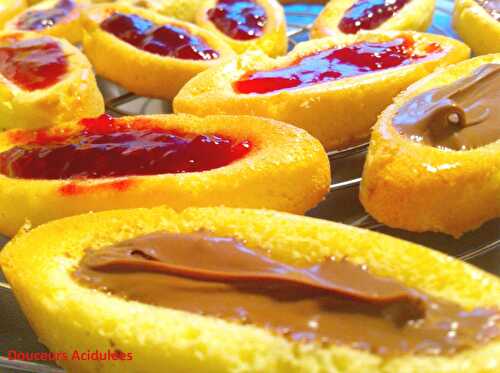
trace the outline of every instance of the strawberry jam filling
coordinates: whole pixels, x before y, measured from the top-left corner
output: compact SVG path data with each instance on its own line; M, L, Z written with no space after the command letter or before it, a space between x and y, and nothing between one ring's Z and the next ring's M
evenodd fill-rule
M356 33L360 30L368 30L375 29L391 17L411 0L358 0L345 12L338 26L341 31L345 33L352 34Z
M68 63L63 50L57 42L47 37L38 37L40 38L20 40L13 38L9 38L0 40L0 74L21 88L29 91L46 88L58 82L67 71L68 67Z
M219 0L214 8L209 9L207 13L209 19L221 32L230 37L237 40L250 40L262 36L267 19L266 13L263 7L251 0Z
M267 71L248 72L239 80L232 84L236 92L244 94L255 93L260 94L296 88L300 88L341 79L370 73L411 64L428 56L417 54L414 48L414 41L410 38L398 38L387 42L362 42L343 47L329 49L317 52L299 59L290 66ZM431 49L427 47L426 52L435 53L442 49L433 43Z
M0 172L10 177L33 179L79 179L113 177L133 175L146 175L171 174L212 170L229 164L245 156L251 149L251 141L236 141L225 136L214 134L193 134L159 128L144 120L138 120L137 127L128 125L105 115L97 119L82 121L84 129L76 134L63 136L59 135L52 136L33 134L33 140L0 153Z
M154 54L182 59L197 60L211 60L219 58L219 53L206 44L202 39L189 33L188 31L178 26L170 25L156 25L150 21L139 16L131 14L114 13L104 20L101 24L101 28L123 41L137 48Z
M40 30L54 26L66 17L75 7L75 2L72 0L59 0L53 8L32 10L28 11L21 16L20 17L17 22L16 27L21 30Z

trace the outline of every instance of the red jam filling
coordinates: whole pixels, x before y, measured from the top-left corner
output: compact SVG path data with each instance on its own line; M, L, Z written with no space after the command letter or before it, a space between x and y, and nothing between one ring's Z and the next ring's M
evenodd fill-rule
M13 38L0 40L0 73L6 78L18 86L29 91L46 88L58 82L67 71L68 65L64 52L56 41L47 37L41 37L34 39L17 40Z
M136 15L130 14L114 13L103 21L101 24L102 29L112 34L121 40L137 48L154 54L182 59L197 60L212 60L219 58L219 53L206 44L202 39L191 34L186 30L180 27L172 25L156 25L150 21Z
M16 146L0 154L0 172L10 177L33 179L79 179L113 177L133 175L150 175L195 172L215 169L229 164L245 156L251 149L251 143L247 140L238 142L221 135L202 135L185 133L154 127L143 120L136 126L132 127L105 115L99 118L82 122L84 129L76 135L69 135L64 138L60 134L53 137L47 136L33 136L34 142Z
M235 91L244 94L255 93L260 94L295 88L300 88L350 77L410 64L427 56L419 55L415 54L413 38L398 38L390 41L378 43L372 42L362 42L343 47L330 49L318 52L300 59L290 66L273 70L252 72L247 73L238 81L233 84ZM434 48L431 52L438 52Z
M53 8L33 10L28 11L19 17L16 25L19 30L40 30L54 26L56 24L66 17L75 7L75 2L72 0L59 0Z
M267 16L264 8L255 2L250 0L219 0L214 8L209 9L207 13L209 19L221 32L230 37L237 40L251 40L262 36L265 25L267 20Z
M411 0L358 0L345 12L338 26L341 31L345 33L352 34L356 33L360 30L368 30L375 29L391 17Z

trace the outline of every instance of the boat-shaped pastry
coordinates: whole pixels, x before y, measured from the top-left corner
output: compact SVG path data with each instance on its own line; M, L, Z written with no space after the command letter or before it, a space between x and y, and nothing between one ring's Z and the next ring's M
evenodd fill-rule
M5 29L15 31L31 31L46 35L64 38L73 43L77 43L81 41L82 35L82 28L80 20L80 14L86 5L86 1L82 0L44 0L28 8L6 23Z
M492 53L500 53L500 0L456 0L453 15L453 27L459 35L471 48L473 52L477 55Z
M271 56L276 56L286 54L288 47L288 41L285 17L283 8L277 0L207 0L197 13L197 24L215 33L230 45L238 54L251 50L259 49Z
M78 119L87 116L97 116L104 112L104 105L102 96L98 89L91 65L85 56L75 47L65 40L42 35L30 32L0 32L0 111L0 128L35 128L46 127L50 125Z
M0 28L3 28L4 24L19 13L26 9L27 5L26 0L2 0L0 3Z
M148 373L163 371L181 373L204 372L237 372L296 373L327 372L495 373L500 365L500 279L465 263L426 248L383 235L330 222L270 211L221 208L188 209L178 214L162 206L154 209L123 210L83 215L55 221L18 236L0 254L1 267L38 338L54 353L68 354L58 362L69 372L104 373L122 371ZM83 353L94 355L92 359L75 358Z
M319 203L330 188L330 168L327 156L319 142L304 131L285 124L261 118L220 116L203 118L181 115L165 115L115 118L104 116L36 131L12 130L0 134L0 233L11 236L26 222L36 225L55 219L86 212L121 208L166 205L179 209L194 206L209 206L222 205L240 207L266 208L302 214Z
M247 53L236 60L201 73L184 86L174 100L174 111L181 113L190 113L202 116L212 114L245 114L267 117L283 121L305 129L321 141L326 149L337 149L358 143L366 139L377 117L398 93L436 68L460 61L469 56L469 48L462 43L442 36L405 31L401 32L375 32L318 39L299 44L294 50L284 57L273 59L261 53Z
M211 32L193 24L166 17L142 8L116 4L101 4L91 8L83 15L84 33L83 45L85 52L99 75L116 83L128 90L139 95L162 98L173 98L184 84L194 76L202 71L233 58L235 54L229 45ZM120 61L120 69L115 65Z
M416 83L395 99L395 103L385 110L374 129L361 186L361 200L366 210L378 220L387 225L412 231L433 231L447 233L457 237L489 220L500 216L500 54L474 58L439 71Z
M324 8L314 23L311 30L311 37L316 38L328 36L333 36L345 34L354 34L361 31L380 30L403 30L426 31L432 22L435 4L435 0L395 0L391 1L383 0L331 0Z

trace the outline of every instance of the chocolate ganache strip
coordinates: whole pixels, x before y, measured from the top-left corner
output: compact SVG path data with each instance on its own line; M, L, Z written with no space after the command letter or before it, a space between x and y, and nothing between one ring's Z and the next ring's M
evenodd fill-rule
M128 240L99 250L88 250L73 273L76 280L85 285L136 301L263 327L297 342L315 342L346 345L384 355L394 355L406 353L450 354L500 337L500 314L497 310L476 309L469 312L454 304L436 299L405 286L393 280L372 275L364 268L351 264L345 260L336 261L329 259L310 267L288 265L272 259L232 238L214 237L202 232L183 234L159 232Z
M437 147L458 150L469 150L492 143L500 139L500 64L487 64L475 70L471 75L444 86L430 90L413 98L401 108L393 119L393 123L398 132L414 141Z

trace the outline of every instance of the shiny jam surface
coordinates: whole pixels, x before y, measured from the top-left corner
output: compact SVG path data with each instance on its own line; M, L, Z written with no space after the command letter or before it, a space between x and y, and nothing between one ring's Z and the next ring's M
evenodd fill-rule
M267 19L265 9L254 1L250 0L219 0L214 8L208 10L207 15L209 19L221 32L230 37L237 40L250 40L262 36Z
M186 30L180 27L172 25L156 25L150 21L134 14L113 13L100 24L102 29L112 34L123 41L136 47L137 48L154 54L182 59L197 60L212 60L219 58L219 53L206 44L202 39L191 34Z
M191 134L159 128L143 119L133 126L105 115L96 119L81 121L84 128L80 133L65 136L60 134L49 135L43 130L44 135L35 134L28 143L16 146L0 154L0 173L12 177L32 179L79 179L113 177L133 175L150 175L206 171L227 165L243 157L251 151L251 141L236 141L224 136L218 135Z
M356 33L360 30L368 30L375 29L391 17L411 0L358 0L345 12L338 26L341 31L345 33L352 34Z
M75 2L72 0L59 0L52 8L44 9L31 10L21 15L17 22L16 27L22 30L40 30L54 26L56 24L66 17L75 7Z
M52 39L47 37L40 37L35 39L30 39L20 40L13 38L4 39L0 40L0 74L21 88L29 91L46 88L58 82L67 71L68 67L67 59L59 44Z
M398 38L387 42L363 42L343 47L324 50L299 59L294 63L287 67L266 71L249 72L233 84L234 91L244 94L255 93L260 94L295 88L299 88L360 75L410 64L428 56L416 54L414 48L414 41L409 38ZM436 53L442 49L432 43L426 50L427 53Z

